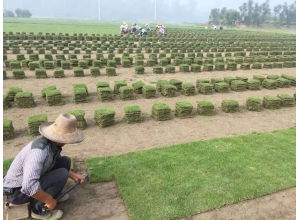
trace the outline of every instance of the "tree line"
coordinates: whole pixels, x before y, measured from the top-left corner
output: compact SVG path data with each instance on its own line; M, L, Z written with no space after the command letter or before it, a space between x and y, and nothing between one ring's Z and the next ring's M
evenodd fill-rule
M31 12L27 9L23 9L17 8L15 11L15 13L9 10L4 10L3 15L3 17L14 17L29 18L32 16Z
M248 0L248 2L243 3L239 8L239 10L229 9L225 7L221 9L215 8L211 9L210 15L209 17L210 21L208 22L215 24L220 24L234 25L238 23L243 23L247 25L252 25L259 26L266 23L270 24L279 25L288 25L286 26L296 25L296 1L289 5L285 2L284 4L280 4L274 7L272 12L269 4L269 0L267 0L261 4L252 2L254 0Z

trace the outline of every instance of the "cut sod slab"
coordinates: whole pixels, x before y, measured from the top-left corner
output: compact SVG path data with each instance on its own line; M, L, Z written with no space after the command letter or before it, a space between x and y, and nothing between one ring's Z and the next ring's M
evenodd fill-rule
M124 86L120 87L119 91L120 97L123 100L131 100L135 99L134 91L133 87L129 86Z
M159 104L154 104L152 107L152 114L151 116L157 121L161 121L170 120L171 118L171 111L170 107L166 104L162 103L157 103Z
M293 96L286 94L278 94L277 97L281 99L281 104L279 104L283 107L291 107L295 106L295 98Z
M145 69L144 66L140 65L138 65L134 67L135 69L135 73L138 74L144 74L145 73Z
M199 87L198 89L199 93L206 95L213 94L213 90L214 88L213 84L207 83L201 83L200 82Z
M97 82L96 85L97 89L100 88L109 87L109 83L107 82Z
M241 80L235 80L233 81L232 81L231 85L231 89L234 91L239 91L237 92L244 91L246 90L246 82L245 82Z
M196 82L196 88L199 89L200 85L200 83L210 83L210 80L208 79L197 79Z
M262 75L255 75L254 74L253 79L261 81L260 82L261 85L262 83L266 78Z
M35 71L35 75L37 79L42 79L47 78L47 76L46 69L42 68L36 68Z
M227 113L231 113L238 112L239 110L239 103L237 101L233 100L223 100L221 104L221 107L223 111Z
M165 69L165 73L175 73L175 66L173 65L166 65Z
M114 125L115 121L115 111L110 109L98 109L94 111L94 119L99 127L106 127Z
M143 87L145 84L145 83L141 81L136 81L138 82L134 82L132 85L133 88L135 93L138 94L142 94L143 90L142 92Z
M12 120L7 119L3 119L3 140L9 140L14 138L14 129L13 125Z
M296 77L290 75L284 74L282 74L282 78L288 79L290 81L290 85L295 86L296 86Z
M163 91L162 90L162 85L165 84L170 84L169 81L165 80L158 80L156 84L156 90L159 92Z
M35 114L33 115L32 115L27 118L28 130L29 134L32 135L39 135L39 126L42 124L49 121L46 114Z
M82 129L80 130L84 130L86 127L86 121L84 117L85 115L85 111L83 110L71 110L67 112L67 113L75 116L76 118L76 122L77 128Z
M246 109L250 111L258 111L258 112L262 110L262 100L260 98L254 97L248 97L246 101Z
M23 92L21 88L17 87L10 87L7 94L8 94L8 100L10 101L14 101L15 95L20 92Z
M191 103L187 102L177 102L176 105L175 112L175 116L177 116L177 117L182 119L183 118L189 118L193 117L193 105Z
M187 64L180 64L179 68L180 72L190 72L190 66Z
M64 78L65 77L64 70L61 68L55 68L53 72L54 72L54 77L57 78Z
M197 102L197 110L199 115L202 115L211 116L215 114L214 107L213 103L210 101L205 100L201 100Z
M268 74L267 79L277 80L277 79L281 77L278 75L269 75Z
M119 94L120 91L118 90L123 86L127 86L127 82L125 80L121 80L119 81L115 81L114 84L114 92L115 94Z
M113 92L111 88L107 87L98 87L97 90L98 99L103 102L106 101L112 101L113 99Z
M153 66L153 73L158 74L162 74L163 72L163 67L161 66Z
M237 70L237 63L233 62L228 62L227 65L227 70L229 70L233 71Z
M143 97L147 99L152 98L156 98L156 88L154 86L148 85L144 85L142 89L142 91Z
M229 77L224 77L224 82L228 83L229 85L230 86L231 86L231 82L234 80L235 80L237 79L231 76L227 76Z
M188 96L192 96L195 95L196 91L196 90L195 86L191 83L185 83L181 85L183 86L182 87L181 94Z
M91 69L90 70L91 76L95 77L100 76L100 68L98 67L93 66L89 68Z
M273 96L265 96L263 99L263 106L268 109L279 109L281 104L281 99L279 97Z
M124 108L125 115L125 119L128 124L138 123L142 122L141 111L141 110L140 106L136 105L132 106L128 106Z
M175 86L177 89L177 91L181 91L182 87L182 81L181 81L177 79L170 79L169 82L170 84Z
M277 87L282 88L286 88L290 87L290 80L283 78L279 78L275 81L277 82Z
M259 90L260 88L260 81L258 80L252 79L254 80L251 80L247 81L247 83L246 88L250 90Z
M84 75L84 69L81 67L75 67L73 70L75 78L76 77L83 77Z
M270 90L278 88L277 87L277 81L272 79L265 79L262 83L262 87Z
M56 90L56 86L49 86L47 87L43 89L42 88L41 95L42 93L42 98L44 98L45 100L46 96L46 92L50 90Z
M23 69L21 68L14 69L16 68L12 69L12 72L15 79L24 79L25 77L25 73Z
M60 90L54 89L56 90L48 90L44 93L46 93L46 101L49 106L55 106L62 105L62 95Z
M162 84L161 87L161 94L166 97L175 97L176 95L177 87L172 85L168 83L164 83L166 84Z
M224 82L219 82L214 84L214 88L217 92L222 93L228 93L229 91L229 84Z
M31 92L18 92L15 96L15 101L17 105L18 108L33 108L35 104L33 97Z
M74 98L74 102L77 104L78 103L84 103L88 102L88 93L87 86L84 84L74 84L73 87Z
M248 78L243 76L237 76L236 79L239 80L243 80L241 81L247 82L248 80Z

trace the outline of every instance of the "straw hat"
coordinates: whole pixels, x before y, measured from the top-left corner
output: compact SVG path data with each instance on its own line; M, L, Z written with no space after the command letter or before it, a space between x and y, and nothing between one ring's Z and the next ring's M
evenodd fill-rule
M144 24L147 26L148 24L149 23Z
M60 114L55 121L56 122L49 122L41 124L39 128L39 132L45 137L50 140L58 143L69 144L79 143L80 142L84 140L84 136L83 133L78 130L76 124L76 117L72 115L64 113L65 114Z

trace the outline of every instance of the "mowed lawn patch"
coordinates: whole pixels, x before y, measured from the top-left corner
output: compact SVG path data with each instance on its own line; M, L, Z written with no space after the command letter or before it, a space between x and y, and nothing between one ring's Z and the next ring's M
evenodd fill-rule
M94 182L116 180L131 218L136 220L147 219L171 219L188 216L225 205L239 202L243 200L257 197L278 191L285 188L295 186L296 182L296 128L271 132L214 139L182 144L158 149L129 153L122 155L107 157L86 159L86 164L89 169L90 181Z

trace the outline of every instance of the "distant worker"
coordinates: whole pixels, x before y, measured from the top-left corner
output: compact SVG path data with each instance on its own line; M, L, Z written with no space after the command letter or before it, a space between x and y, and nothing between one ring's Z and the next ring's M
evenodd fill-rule
M149 31L151 30L150 25L149 27L148 23L146 23L146 30Z
M161 24L159 24L158 29L158 33L159 35L163 35L165 31L165 29L163 25Z
M140 36L147 35L147 30L141 27L139 29L140 32L139 33Z
M220 24L219 30L223 30L223 26L221 25Z
M213 26L213 30L217 30L217 28L214 24Z

